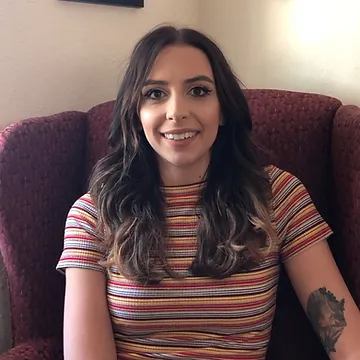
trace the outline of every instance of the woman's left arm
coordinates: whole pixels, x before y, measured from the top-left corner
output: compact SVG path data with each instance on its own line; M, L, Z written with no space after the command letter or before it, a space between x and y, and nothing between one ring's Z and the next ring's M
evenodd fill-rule
M284 265L297 295L315 331L318 335L331 360L360 360L360 312L351 295L341 275L326 241L321 241L285 261Z

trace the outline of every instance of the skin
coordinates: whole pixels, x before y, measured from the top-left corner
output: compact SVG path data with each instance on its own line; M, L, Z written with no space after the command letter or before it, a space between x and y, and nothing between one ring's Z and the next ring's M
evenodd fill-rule
M106 295L106 279L105 274L95 271L76 268L68 268L66 271L66 285L65 298L64 321L64 360L77 360L81 359L94 360L117 360L116 351L111 322Z
M213 72L206 55L199 50L188 46L170 46L160 53L153 66L142 92L142 101L140 109L140 117L142 128L149 143L157 154L160 173L164 184L170 186L181 185L195 183L202 180L209 164L210 158L210 150L216 138L220 124L220 105L217 97ZM182 133L192 131L198 133L192 138L185 141L178 141L166 139L162 134L167 133Z

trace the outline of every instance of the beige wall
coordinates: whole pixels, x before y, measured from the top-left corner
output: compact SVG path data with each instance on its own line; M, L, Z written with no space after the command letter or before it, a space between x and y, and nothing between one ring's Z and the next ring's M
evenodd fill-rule
M225 51L239 76L249 88L278 88L322 93L338 97L345 103L360 104L360 0L201 0L200 27L218 41Z
M73 3L56 0L0 0L0 128L17 120L27 117L43 115L70 109L86 110L97 103L114 98L118 87L123 62L129 54L134 44L142 34L160 23L166 22L194 26L198 21L198 0L145 0L145 7L140 9Z
M44 115L70 109L86 110L95 104L114 98L119 84L123 62L140 36L152 27L164 22L199 27L215 38L224 49L235 69L248 87L267 87L319 92L338 97L346 103L360 104L360 4L359 0L180 0L146 0L144 9L134 9L64 2L57 0L0 0L0 128L22 118Z

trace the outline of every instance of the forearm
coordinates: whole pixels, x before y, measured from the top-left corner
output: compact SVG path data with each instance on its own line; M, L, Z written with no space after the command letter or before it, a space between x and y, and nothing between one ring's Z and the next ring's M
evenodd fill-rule
M324 347L330 359L335 360L354 359L359 360L360 346L359 336L360 332L360 312L349 291L337 267L326 242L321 242L295 257L289 262L285 264L294 288L303 307L313 327Z

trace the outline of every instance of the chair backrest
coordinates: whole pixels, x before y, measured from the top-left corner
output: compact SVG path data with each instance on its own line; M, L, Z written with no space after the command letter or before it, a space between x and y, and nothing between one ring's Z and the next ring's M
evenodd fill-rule
M258 142L273 154L275 163L282 168L289 171L298 176L308 189L322 215L327 218L329 214L329 203L328 196L330 189L329 177L331 164L330 152L331 144L331 132L332 124L336 111L342 105L339 100L322 95L278 90L246 90L245 94L248 100L253 120L254 135ZM87 114L88 122L86 179L97 161L107 153L107 138L109 126L112 121L114 102L110 101L93 107Z
M93 107L87 114L73 112L60 114L42 119L31 119L14 125L0 134L0 248L9 280L13 339L14 345L35 337L44 336L62 336L62 320L64 280L54 269L62 249L65 217L72 204L85 190L84 185L93 165L107 152L107 135L112 116L114 101ZM341 104L338 100L319 95L270 90L246 90L253 118L255 135L260 143L272 151L277 158L276 164L298 176L307 187L321 213L329 221L328 183L330 172L330 134L334 115ZM317 359L326 358L306 319L286 276L282 273L279 288L278 305L268 359Z
M12 125L0 133L0 249L8 279L10 299L12 336L14 346L33 338L61 336L64 292L64 277L55 271L55 266L62 249L65 219L72 204L82 191L81 175L84 171L86 122L86 114L77 112L68 112L47 117L25 120Z
M332 188L331 179L331 140L332 126L335 115L341 104L339 100L321 95L275 90L248 90L246 93L252 114L254 129L254 134L260 144L264 146L274 154L274 160L278 166L296 175L306 186L316 206L325 219L331 224L330 192ZM298 360L302 359L313 360L329 359L312 329L284 271L282 270L278 290L277 307L270 344L267 356L267 360L287 359Z
M335 117L332 135L332 166L333 188L332 223L334 234L330 243L337 263L352 295L359 308L360 308L360 240L360 223L359 219L360 207L360 107L351 105L347 105L340 108Z
M267 149L273 154L275 164L299 177L307 188L321 214L331 223L329 196L330 188L331 160L330 156L332 123L336 112L341 105L339 100L321 95L277 90L246 90L245 94L248 100L253 119L254 135L258 143ZM267 360L290 359L295 360L299 359L318 360L327 358L300 305L285 273L282 271L279 286L277 308ZM99 158L106 154L107 148L107 136L109 125L111 121L114 101L96 106L88 112L88 134L87 151L88 157L87 174Z

